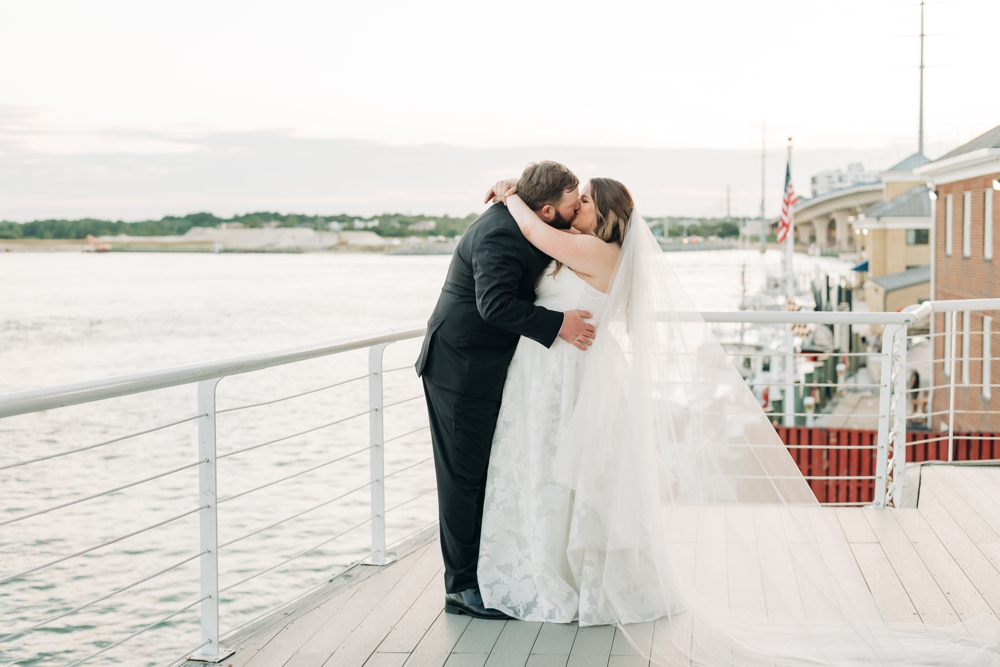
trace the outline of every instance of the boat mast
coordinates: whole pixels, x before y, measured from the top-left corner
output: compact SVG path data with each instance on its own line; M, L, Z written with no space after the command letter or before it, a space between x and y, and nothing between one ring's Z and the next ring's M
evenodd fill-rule
M924 16L925 0L920 0L921 15L920 34L920 64L919 68L920 74L919 99L919 120L918 143L918 154L923 155L924 151L924 47L924 39L925 35L924 28Z
M761 169L761 198L760 221L761 225L760 238L760 251L762 255L766 252L766 231L765 208L765 150L766 146L765 139L765 124L762 119L762 136Z

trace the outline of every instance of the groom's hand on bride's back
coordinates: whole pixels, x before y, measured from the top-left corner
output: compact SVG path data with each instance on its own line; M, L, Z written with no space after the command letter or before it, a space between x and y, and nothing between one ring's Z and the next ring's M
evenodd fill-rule
M559 337L582 350L587 350L594 340L596 331L594 326L584 320L593 317L589 312L581 310L572 310L564 313L564 318L562 326L559 332Z

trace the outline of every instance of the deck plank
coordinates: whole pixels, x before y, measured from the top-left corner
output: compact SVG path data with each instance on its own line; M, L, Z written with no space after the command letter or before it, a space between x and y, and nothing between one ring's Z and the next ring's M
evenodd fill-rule
M896 510L870 508L862 511L871 526L891 566L923 623L945 627L961 620L916 550L892 515Z
M848 542L852 544L855 543L876 542L877 540L873 531L868 523L860 512L858 508L842 507L834 508L834 514L837 518Z
M544 655L563 656L567 661L579 628L577 623L563 624L557 624L547 623L542 626L531 651L531 655Z
M522 667L526 664L536 639L543 624L539 622L528 622L511 620L507 622L504 626L490 653L486 663L486 667Z
M725 511L726 521L726 546L729 608L735 616L745 619L766 620L766 609L764 601L764 591L757 549L752 510L748 507L727 507Z
M427 551L428 547L424 546L413 553L387 567L381 569L379 573L363 581L356 592L345 605L326 621L320 628L286 663L287 667L319 667L334 653L369 614L390 592L398 582L416 563L419 558Z
M729 588L726 521L723 507L701 507L698 516L697 541L695 545L694 584L699 593L706 596L712 605L726 610L729 606ZM692 626L692 653L699 655L711 648L713 638L707 629L695 622Z
M873 600L868 585L846 538L839 520L834 512L824 509L809 514L809 518L817 546L823 555L826 564L834 575L839 584L866 621L873 622L881 622L881 614Z
M443 609L445 592L443 581L443 568L439 568L437 573L428 584L416 600L386 637L377 649L380 652L412 652ZM441 550L434 549L439 555Z
M795 571L790 552L786 545L782 515L783 507L754 507L754 527L757 538L758 557L764 594L765 610L769 619L775 620L792 618L798 620L806 620L806 613L796 580Z
M965 483L960 485L959 490L976 510L979 515L989 524L994 531L1000 534L1000 485L996 481L996 473L1000 468L992 467L966 466L962 470Z
M475 653L453 653L448 658L445 667L484 667L487 658L487 654Z
M362 667L404 614L408 611L413 602L439 572L441 567L440 550L428 548L391 590L332 655L329 662L338 667Z
M272 665L281 665L294 655L296 651L316 633L328 619L340 609L356 592L358 588L350 588L324 604L284 626L274 635L273 639L264 646L246 663L246 667L268 667Z
M495 620L473 619L470 623L453 649L453 653L480 653L487 655L491 652L507 621Z
M440 611L437 617L421 639L405 664L405 667L442 667L448 659L458 641L464 633L472 619L464 615L453 615Z
M851 545L852 550L879 608L889 622L920 622L920 616L879 543L856 543Z
M1000 574L993 566L940 503L934 495L921 493L919 513L979 593L995 613L1000 613Z
M612 626L588 626L579 629L566 667L607 667L610 659L612 646L616 629Z
M979 513L974 505L967 500L964 494L956 489L955 485L973 488L964 477L961 470L940 466L933 466L930 475L932 482L928 492L936 498L948 513L974 543L981 544L1000 544L1000 536Z
M813 582L825 580L810 568L806 535L815 530L818 546L844 589L854 598L867 601L866 618L882 614L890 621L920 621L941 627L985 614L1000 615L1000 468L925 466L919 509L835 508L793 516L783 509L764 506L677 508L670 515L667 536L678 557L674 567L693 579L698 590L742 619L822 619L831 613L830 595ZM691 654L707 653L709 636L699 637L699 629L686 612L628 629L639 650L614 626L580 628L576 625L477 620L443 613L440 547L436 540L420 546L400 560L300 611L238 638L237 654L224 664L234 667L535 667L649 667L648 654L682 665Z
M647 667L651 664L649 659L655 623L650 621L645 623L629 624L624 631L620 628L616 628L609 661L609 667Z
M526 667L566 667L568 660L568 655L544 654L537 654L533 653L529 657Z
M989 565L989 561L979 553L973 554L974 545L944 512L944 522L940 513L929 512L927 505L934 504L921 496L921 508L917 510L897 510L894 516L938 584L948 597L959 618L965 620L983 613L984 605L987 613L996 614L1000 596L989 596L990 586L989 573L985 578L975 573L976 566ZM948 529L949 522L965 540L956 539L955 531ZM980 583L986 584L981 589Z
M407 653L375 653L364 663L364 667L402 667L410 655Z
M960 620L964 621L983 614L992 614L992 610L981 594L967 576L918 510L895 510L889 516L897 522L937 585L945 595Z

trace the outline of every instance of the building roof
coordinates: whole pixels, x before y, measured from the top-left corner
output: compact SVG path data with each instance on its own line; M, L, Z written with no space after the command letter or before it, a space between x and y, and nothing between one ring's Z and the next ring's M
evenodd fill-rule
M988 131L965 144L938 158L935 162L939 162L956 156L961 155L985 148L1000 148L1000 124L998 126Z
M873 282L883 288L885 292L889 292L921 284L930 281L931 273L931 266L926 266L914 267L898 273L886 275L873 279Z
M892 167L885 171L911 171L918 167L931 162L931 160L925 156L920 151L911 155Z
M864 215L869 218L900 217L930 217L932 213L932 206L927 185L918 185L889 201L877 203L864 210Z

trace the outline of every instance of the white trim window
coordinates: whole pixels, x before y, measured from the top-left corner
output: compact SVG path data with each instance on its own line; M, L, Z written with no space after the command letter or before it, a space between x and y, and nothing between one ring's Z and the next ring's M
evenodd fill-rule
M991 397L991 367L992 363L991 354L991 341L992 317L988 316L983 316L983 339L982 346L983 350L982 371L982 395L984 400L989 401Z
M964 193L963 198L963 242L962 257L971 257L971 203L972 193L969 191Z
M986 189L984 192L984 251L983 255L985 259L992 259L993 255L993 189Z
M950 194L946 196L945 206L946 210L945 221L945 255L949 256L952 255L953 241L953 195Z

